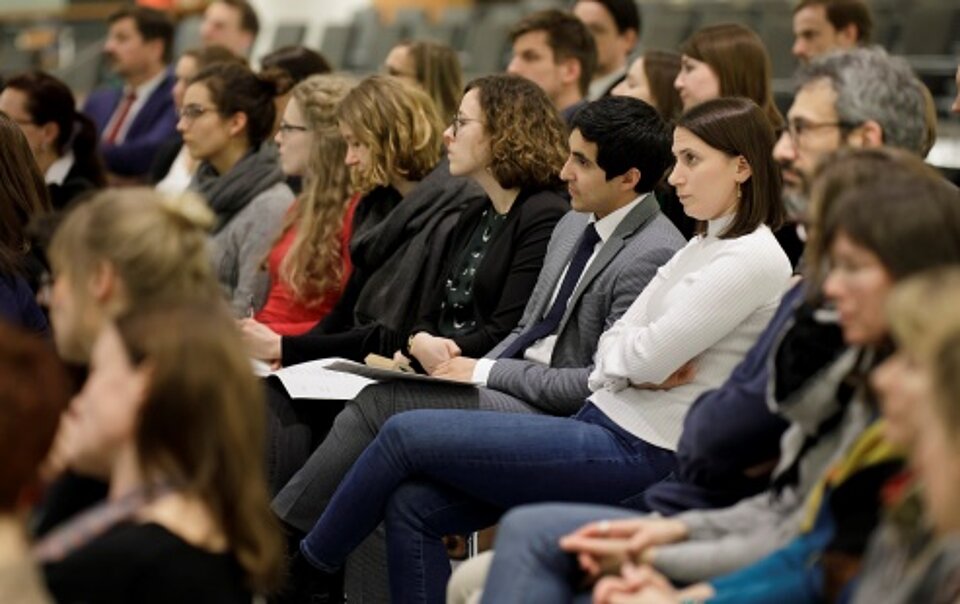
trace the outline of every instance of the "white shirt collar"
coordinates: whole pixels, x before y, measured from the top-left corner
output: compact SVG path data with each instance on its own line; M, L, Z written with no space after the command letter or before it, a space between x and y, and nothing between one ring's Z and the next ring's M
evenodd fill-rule
M53 162L47 170L44 176L46 185L54 184L62 186L67 175L75 162L75 157L72 150L68 150L65 154Z
M622 221L630 211L642 202L651 193L643 193L629 203L599 220L596 219L595 215L591 215L589 222L593 222L602 242L605 243L612 235Z
M603 77L593 80L589 86L587 98L592 101L599 98L616 82L621 78L625 76L627 69L627 65L624 65L623 67Z
M145 100L160 86L167 74L167 69L163 69L155 76L149 80L132 89L126 85L123 91L124 95L129 94L131 91L135 93L138 100L142 99Z

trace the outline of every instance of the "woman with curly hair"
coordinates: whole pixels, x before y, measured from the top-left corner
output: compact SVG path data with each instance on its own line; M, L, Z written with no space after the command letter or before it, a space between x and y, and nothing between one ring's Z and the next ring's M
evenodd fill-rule
M669 179L679 190L686 211L704 225L700 234L665 264L620 319L601 336L589 384L592 393L574 417L425 408L392 416L345 476L317 523L300 544L301 559L294 568L333 572L381 521L385 522L392 602L443 602L450 566L440 537L492 526L507 508L538 501L635 502L649 485L665 478L674 469L676 445L687 408L699 394L722 383L766 326L787 284L791 267L769 229L783 219L779 177L771 153L775 137L762 110L746 99L715 99L683 115L674 133L673 152L678 161Z
M266 259L271 281L265 305L255 316L256 320L281 335L298 335L307 331L327 315L336 303L350 272L349 245L354 207L360 196L350 196L349 170L343 162L347 148L337 128L334 110L353 84L349 79L335 75L318 75L305 80L293 88L275 137L285 175L306 177L304 191L287 213L282 231Z
M467 87L466 101L444 135L448 145L449 175L472 180L486 195L470 200L445 240L445 248L438 253L444 266L435 281L423 281L423 305L404 307L414 321L396 324L356 307L353 315L370 317L366 322L339 333L283 338L264 360L281 359L284 365L333 356L362 360L368 353L391 354L400 349L410 353L428 373L441 362L461 353L481 357L516 325L539 272L553 227L570 206L559 194L559 172L566 155L563 124L536 88L516 77L492 77L477 80ZM428 166L397 166L403 149L389 140L379 142L386 162L373 162L368 159L378 153L377 143L361 144L354 129L342 128L347 144L347 163L353 165L356 183L365 188L385 180L400 179L393 189L400 191L415 185L401 175L421 171ZM433 114L436 110L423 93L397 82L407 93L422 96ZM414 148L427 143L412 132L405 137ZM360 204L356 213L383 211ZM377 288L381 297L394 295L392 288ZM357 231L355 237L364 237L363 231Z

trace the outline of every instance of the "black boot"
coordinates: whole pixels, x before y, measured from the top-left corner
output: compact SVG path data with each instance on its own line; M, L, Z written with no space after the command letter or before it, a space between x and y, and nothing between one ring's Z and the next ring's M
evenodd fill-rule
M288 571L286 585L269 599L270 604L342 604L344 600L343 595L343 571L328 573L312 567L300 551L299 546L306 534L291 526L283 523L287 539Z

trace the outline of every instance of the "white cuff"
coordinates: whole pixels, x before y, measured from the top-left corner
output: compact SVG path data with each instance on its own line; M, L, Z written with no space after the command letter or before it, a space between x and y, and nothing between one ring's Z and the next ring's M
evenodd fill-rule
M472 376L472 383L477 384L475 385L486 387L489 376L496 359L482 358L477 360Z

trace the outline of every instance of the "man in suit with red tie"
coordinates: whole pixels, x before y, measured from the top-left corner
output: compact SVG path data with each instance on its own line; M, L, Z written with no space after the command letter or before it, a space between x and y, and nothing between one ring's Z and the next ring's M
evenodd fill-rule
M101 140L101 148L110 176L111 184L134 184L142 182L160 145L175 133L177 117L171 93L175 79L167 66L172 48L174 26L164 13L145 7L131 6L120 9L109 18L108 36L104 46L104 53L113 71L122 80L123 86L97 90L88 97L83 110L96 124Z

